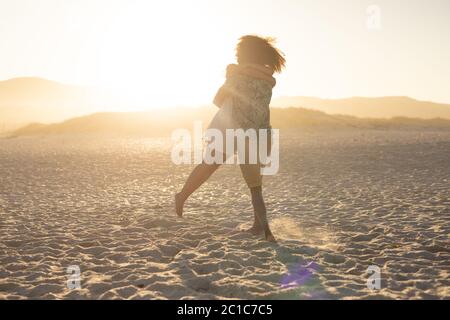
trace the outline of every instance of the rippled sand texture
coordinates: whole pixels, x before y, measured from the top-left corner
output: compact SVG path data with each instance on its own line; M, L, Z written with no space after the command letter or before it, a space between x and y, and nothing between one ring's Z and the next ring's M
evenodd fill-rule
M67 299L155 299L213 299L218 298L269 299L450 298L450 254L449 250L450 218L449 182L450 176L450 132L368 132L298 134L282 132L281 167L279 175L265 179L265 192L271 223L280 243L271 244L242 232L249 225L253 215L248 191L237 167L221 168L187 205L185 219L177 219L172 209L172 196L181 186L192 167L171 165L169 140L62 137L20 138L0 141L0 298ZM371 264L381 268L381 290L370 291L367 287L367 269ZM67 289L67 266L78 265L81 270L81 290Z

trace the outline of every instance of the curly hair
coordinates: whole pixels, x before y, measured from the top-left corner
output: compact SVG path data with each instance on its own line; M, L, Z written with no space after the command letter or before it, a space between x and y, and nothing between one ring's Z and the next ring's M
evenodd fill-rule
M276 39L271 37L261 37L254 35L247 35L240 38L236 50L236 57L239 64L246 64L244 63L256 64L270 67L276 72L280 73L285 66L286 62L284 53L274 46Z

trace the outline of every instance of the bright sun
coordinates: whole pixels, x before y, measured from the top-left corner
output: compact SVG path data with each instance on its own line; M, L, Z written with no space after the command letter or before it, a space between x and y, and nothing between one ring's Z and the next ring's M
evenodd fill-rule
M186 1L172 9L164 2L159 2L158 9L150 8L143 10L142 5L138 7L131 5L105 30L97 49L101 66L98 86L112 89L127 103L126 110L179 105L191 105L208 103L223 79L225 66L233 60L233 40L224 36L224 30L218 30L203 11L201 7L194 8ZM222 39L229 39L228 43ZM184 13L189 12L189 17Z

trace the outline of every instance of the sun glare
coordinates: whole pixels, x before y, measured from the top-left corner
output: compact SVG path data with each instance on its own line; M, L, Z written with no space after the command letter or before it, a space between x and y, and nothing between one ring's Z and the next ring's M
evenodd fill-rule
M148 2L145 9L141 6L131 5L108 27L97 47L100 63L100 76L98 82L99 87L113 89L117 97L127 102L126 110L159 107L204 104L210 102L215 89L223 79L225 66L233 60L233 41L218 41L217 32L223 34L224 30L218 30L203 11L201 7L190 9L190 15L186 15L188 3L183 3L172 9L164 2L159 2L158 7ZM202 34L201 39L197 34Z

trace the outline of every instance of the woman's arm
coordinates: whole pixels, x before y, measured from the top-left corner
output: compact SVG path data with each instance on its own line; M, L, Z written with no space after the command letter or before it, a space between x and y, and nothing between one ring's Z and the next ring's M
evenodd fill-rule
M217 107L221 108L225 100L230 94L229 85L228 80L234 75L236 71L237 65L233 64L231 64L227 66L226 75L226 79L227 79L224 85L220 88L216 94L214 99L213 102Z
M218 91L215 96L213 101L214 105L215 105L219 108L221 108L227 96L227 94L226 90L224 86L222 86Z

